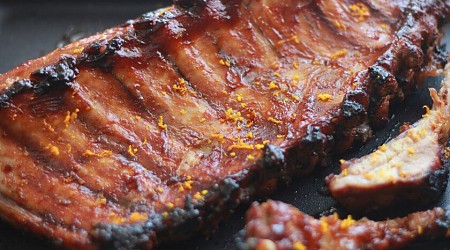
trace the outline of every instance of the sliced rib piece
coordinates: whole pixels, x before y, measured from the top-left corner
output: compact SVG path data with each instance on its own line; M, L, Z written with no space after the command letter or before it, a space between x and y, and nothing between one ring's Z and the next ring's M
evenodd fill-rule
M136 20L67 46L39 59L24 64L0 77L0 144L1 216L13 224L28 227L37 233L62 242L66 247L119 249L152 248L164 242L185 238L201 230L207 233L238 205L273 190L280 179L289 180L292 176L309 173L316 165L326 163L330 152L344 151L356 140L366 140L369 126L386 121L390 102L401 99L417 83L413 77L441 63L433 60L433 49L439 37L439 25L448 13L448 3L441 1L353 1L199 0L195 1L176 1L174 7L147 14ZM28 171L36 172L36 179L26 175Z
M420 238L429 238L450 236L449 221L450 212L437 208L427 211L414 213L402 218L383 221L373 221L366 218L355 220L350 216L345 219L339 219L337 214L317 219L303 213L293 206L278 201L269 201L260 205L254 204L247 213L245 229L243 233L243 248L251 249L282 250L294 249L327 250L378 249L399 249Z
M372 153L361 158L342 162L340 175L330 175L326 180L328 187L333 198L350 210L374 210L404 203L419 205L425 205L441 197L447 185L448 173L447 159L449 155L448 147L446 147L450 130L450 107L449 103L450 99L449 91L450 87L450 70L447 66L439 95L435 89L429 89L434 103L432 110L428 110L422 119L395 138Z

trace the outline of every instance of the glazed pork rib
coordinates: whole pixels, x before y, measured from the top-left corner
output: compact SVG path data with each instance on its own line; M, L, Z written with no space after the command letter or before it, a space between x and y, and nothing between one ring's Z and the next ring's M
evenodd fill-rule
M327 177L326 181L332 197L345 207L351 210L370 210L383 209L402 204L426 205L440 198L447 186L448 174L448 160L450 149L446 147L450 130L449 120L450 114L449 96L450 82L450 66L446 66L444 79L439 94L434 89L430 89L433 105L431 110L426 106L427 112L422 119L403 132L397 137L385 144L369 155L347 161L342 161L340 174Z
M450 237L450 212L440 208L414 213L405 217L383 221L373 221L366 218L355 220L350 216L345 219L339 219L337 214L317 219L303 213L296 208L281 202L269 201L260 205L256 204L251 207L246 216L246 226L243 235L242 249L268 249L286 250L290 249L299 250L332 250L375 249L379 250L386 249L398 249L404 247L415 240L423 238Z
M241 203L274 189L278 180L310 172L317 164L324 164L329 153L344 151L355 141L364 141L370 132L369 116L375 126L386 121L390 102L401 99L415 84L414 77L432 70L435 64L434 47L439 36L438 26L448 13L448 1L383 1L239 0L179 1L171 8L147 14L136 20L67 46L39 59L25 63L0 77L0 170L0 213L3 219L55 240L67 247L87 249L100 248L114 249L151 248L169 240L185 238L200 230L206 232Z

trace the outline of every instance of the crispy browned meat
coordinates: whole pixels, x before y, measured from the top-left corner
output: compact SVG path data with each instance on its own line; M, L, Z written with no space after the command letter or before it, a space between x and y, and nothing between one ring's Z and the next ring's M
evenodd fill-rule
M350 215L345 219L339 219L337 214L316 219L303 213L296 208L281 202L269 201L260 205L254 204L247 213L243 244L250 249L265 250L282 250L286 249L303 250L307 249L312 250L320 249L325 250L378 249L397 249L405 246L409 243L420 238L439 237L450 236L449 213L440 208L427 211L414 213L402 218L376 222L365 218L355 221Z
M450 114L449 96L450 82L450 66L446 66L445 75L439 95L434 89L430 89L434 104L433 108L426 113L422 119L395 138L372 153L363 157L342 162L340 174L327 176L327 182L331 195L349 210L372 210L390 207L394 205L405 204L425 205L440 198L447 186L448 174L447 159L450 155L449 148L445 147L447 143L450 130L449 118Z
M202 229L206 232L238 205L273 189L279 179L310 172L316 164L325 163L330 152L343 151L356 141L367 138L368 116L377 124L386 121L390 102L400 98L415 85L414 76L433 67L433 48L439 35L438 25L448 12L448 2L433 0L401 1L369 0L365 1L257 0L198 0L194 1L176 1L175 7L146 15L139 19L70 45L41 58L24 64L0 77L0 170L0 213L5 220L61 242L66 246L87 249L97 247L112 249L149 248L168 240L184 238Z

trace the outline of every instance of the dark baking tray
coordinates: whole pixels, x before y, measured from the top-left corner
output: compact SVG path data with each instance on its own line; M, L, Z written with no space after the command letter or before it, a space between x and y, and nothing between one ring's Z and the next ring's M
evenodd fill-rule
M39 57L55 49L59 45L73 38L90 35L134 18L148 11L170 5L171 1L134 0L136 1L92 0L75 1L63 0L24 1L2 0L0 4L0 74L7 71L27 60ZM297 179L288 186L280 187L278 191L268 198L284 201L294 205L306 213L317 216L332 209L336 206L332 199L321 194L324 177L330 173L338 171L338 163L327 168L318 170L308 177ZM349 158L365 155L397 134L400 126L405 122L413 122L420 118L423 111L422 106L431 102L428 92L425 88L419 90L408 98L406 102L395 107L390 124L376 133L374 138L367 144L342 157ZM236 249L235 237L243 226L243 217L247 208L244 204L235 214L220 226L219 230L208 239L198 237L190 241L167 247L169 249ZM53 249L54 247L45 240L39 239L28 233L0 221L0 250L36 250ZM439 241L418 242L410 246L409 249L450 249L450 240L437 240ZM450 190L448 190L441 201L435 205L450 207ZM441 78L429 78L426 86L438 86ZM407 213L405 208L399 208L394 212L400 215ZM443 44L450 42L450 34L443 39ZM450 33L450 26L445 29ZM379 217L384 215L372 215ZM338 209L342 213L346 212Z

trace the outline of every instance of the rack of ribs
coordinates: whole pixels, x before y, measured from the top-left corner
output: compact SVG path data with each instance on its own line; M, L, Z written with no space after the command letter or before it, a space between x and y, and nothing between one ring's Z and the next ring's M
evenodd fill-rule
M450 67L446 66L444 79L439 93L434 89L430 89L433 105L432 109L425 107L427 111L423 118L389 142L381 146L374 152L361 158L353 159L349 161L342 161L341 173L337 175L331 175L326 179L331 195L342 205L351 210L373 210L390 208L398 204L421 205L426 205L440 198L447 187L448 173L448 159L450 152L447 146L450 129L449 121L450 113L449 101L450 77Z
M246 216L246 225L241 246L244 249L276 249L280 250L289 249L301 250L308 249L319 249L323 250L330 249L379 249L399 249L420 238L432 238L450 236L450 229L449 212L441 208L436 208L426 211L413 213L405 217L376 222L366 218L355 220L350 216L341 220L337 214L316 219L303 213L296 208L281 202L269 201L260 205L256 204L251 207Z
M345 151L355 142L367 140L371 128L387 122L390 103L400 100L420 82L421 77L441 65L435 46L440 36L439 28L448 13L450 2L433 0L390 1L380 0L350 1L326 0L210 0L178 1L172 7L147 14L135 20L59 49L46 56L26 63L0 77L0 214L4 220L54 240L69 248L106 249L153 248L162 243L185 238L197 232L208 232L238 205L273 190L279 180L289 181L292 176L310 173L316 165L326 165L331 154Z

